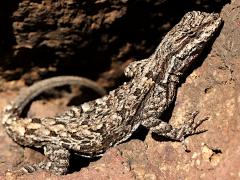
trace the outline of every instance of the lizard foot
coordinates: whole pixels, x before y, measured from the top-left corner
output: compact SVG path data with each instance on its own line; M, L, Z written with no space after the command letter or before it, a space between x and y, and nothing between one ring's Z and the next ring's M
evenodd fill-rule
M172 127L171 125L165 122L161 121L162 122L158 125L154 127L150 128L151 131L159 135L173 140L182 142L183 145L185 150L187 151L186 145L185 142L185 138L192 135L202 133L208 131L204 129L203 130L199 130L197 129L204 121L208 120L208 117L205 118L195 122L195 119L199 112L197 111L194 112L188 115L188 121L187 121L180 126L182 127L176 128Z
M176 140L183 142L186 137L196 134L199 134L207 131L206 129L200 130L196 129L205 121L208 120L208 117L207 117L195 122L196 116L197 116L199 112L197 111L194 112L190 114L189 113L188 121L187 121L179 128L175 128L176 133L177 137L176 135Z
M21 169L10 171L13 172L14 174L21 175L28 173L32 173L39 170L44 170L49 171L57 175L63 175L67 173L69 164L69 160L70 154L68 150L57 145L50 144L44 146L44 151L45 157L46 155L48 159L43 161L42 162L30 165L25 165L20 168Z

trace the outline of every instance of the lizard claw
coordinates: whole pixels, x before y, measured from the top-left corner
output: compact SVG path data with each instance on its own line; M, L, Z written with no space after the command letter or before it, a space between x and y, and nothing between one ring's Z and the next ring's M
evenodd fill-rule
M207 131L206 129L198 130L197 129L203 122L209 119L209 117L206 117L196 122L195 121L196 116L200 113L198 111L194 111L196 112L191 113L190 117L190 121L187 121L186 123L182 125L180 132L181 132L180 134L180 138L179 138L183 146L185 151L187 152L191 152L190 151L187 147L185 140L186 137L196 134L199 134Z
M197 111L194 112L189 114L188 113L187 118L188 120L184 122L181 126L182 127L175 128L170 125L167 123L162 122L158 125L151 128L151 131L158 134L159 135L166 137L173 140L182 142L184 143L185 138L192 135L201 133L207 131L206 129L201 130L197 130L198 127L205 121L209 119L208 117L205 118L196 122L195 121L196 116L200 113Z
M196 122L195 121L196 117L199 113L200 112L196 111L192 113L191 113L189 118L188 116L189 121L185 122L180 129L181 129L180 131L182 132L182 136L180 141L182 141L187 137L191 135L202 133L208 131L205 129L201 130L197 130L198 127L205 121L209 119L209 117L206 117Z
M209 117L206 117L196 122L195 121L196 117L199 113L199 111L194 111L196 112L191 113L189 117L188 116L189 121L188 121L184 124L182 128L184 128L186 133L185 137L186 136L192 135L194 134L198 134L206 131L208 130L197 130L198 127L205 121L209 119Z

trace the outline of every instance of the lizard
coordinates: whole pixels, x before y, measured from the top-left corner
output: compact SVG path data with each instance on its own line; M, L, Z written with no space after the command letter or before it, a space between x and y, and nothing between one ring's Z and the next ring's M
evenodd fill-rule
M198 56L204 49L220 27L222 23L222 20L217 13L209 13L197 11L192 11L185 14L180 21L167 33L158 46L153 54L148 58L130 63L124 70L125 75L131 79L102 97L92 101L86 102L78 106L74 106L60 115L54 117L38 118L22 118L20 114L26 103L20 96L21 102L17 100L12 102L4 109L2 120L7 133L14 141L21 145L39 148L43 148L45 157L46 155L48 159L39 163L23 167L24 172L32 172L39 169L47 170L57 174L66 174L68 170L70 154L73 152L82 156L90 158L103 155L106 150L127 140L141 125L149 129L153 133L178 141L183 141L188 136L201 132L196 128L204 121L202 120L195 122L193 114L192 120L185 122L179 127L174 127L169 123L161 120L161 116L164 112L174 100L180 83L180 79L186 70L196 61ZM40 88L35 85L32 85L32 90ZM25 97L30 96L34 92L30 91Z

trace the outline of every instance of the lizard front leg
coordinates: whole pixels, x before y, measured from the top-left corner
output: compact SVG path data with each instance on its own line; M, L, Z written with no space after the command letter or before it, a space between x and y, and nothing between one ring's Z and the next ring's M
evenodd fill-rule
M184 143L185 138L188 136L204 132L207 130L197 130L197 129L204 121L208 119L209 118L205 118L196 122L194 121L196 116L197 116L198 112L193 112L195 113L190 114L190 117L188 117L188 121L184 122L181 126L177 128L173 127L168 123L161 120L157 118L152 117L146 121L142 123L142 125L150 129L150 131L159 135L173 140L180 141Z
M50 171L60 175L65 174L67 172L69 164L69 160L70 154L68 150L58 145L49 144L49 145L44 146L44 155L49 159L37 164L30 165L26 165L20 169L24 173L31 173L40 169Z

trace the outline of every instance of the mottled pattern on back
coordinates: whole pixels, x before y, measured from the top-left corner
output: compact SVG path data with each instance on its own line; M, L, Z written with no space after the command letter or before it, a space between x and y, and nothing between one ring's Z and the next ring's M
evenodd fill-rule
M192 121L184 123L180 128L175 128L160 119L162 114L174 99L177 89L179 83L179 79L182 75L196 59L220 26L221 20L217 14L194 11L186 14L178 24L166 35L153 54L149 58L139 61L131 63L125 70L125 75L132 79L118 88L110 92L108 95L93 101L85 103L78 107L73 107L62 115L57 117L25 119L18 117L18 107L10 105L4 113L3 123L8 133L17 143L27 146L44 147L44 153L50 160L24 169L28 172L39 168L53 171L58 174L63 174L67 172L67 168L69 164L69 150L73 151L83 156L94 157L92 156L100 155L109 148L122 142L130 137L140 125L147 127L153 132L172 139L180 141L184 141L184 137L200 132L195 129L203 122L203 120L196 123ZM33 90L40 87L33 85ZM193 113L192 120L197 115Z

